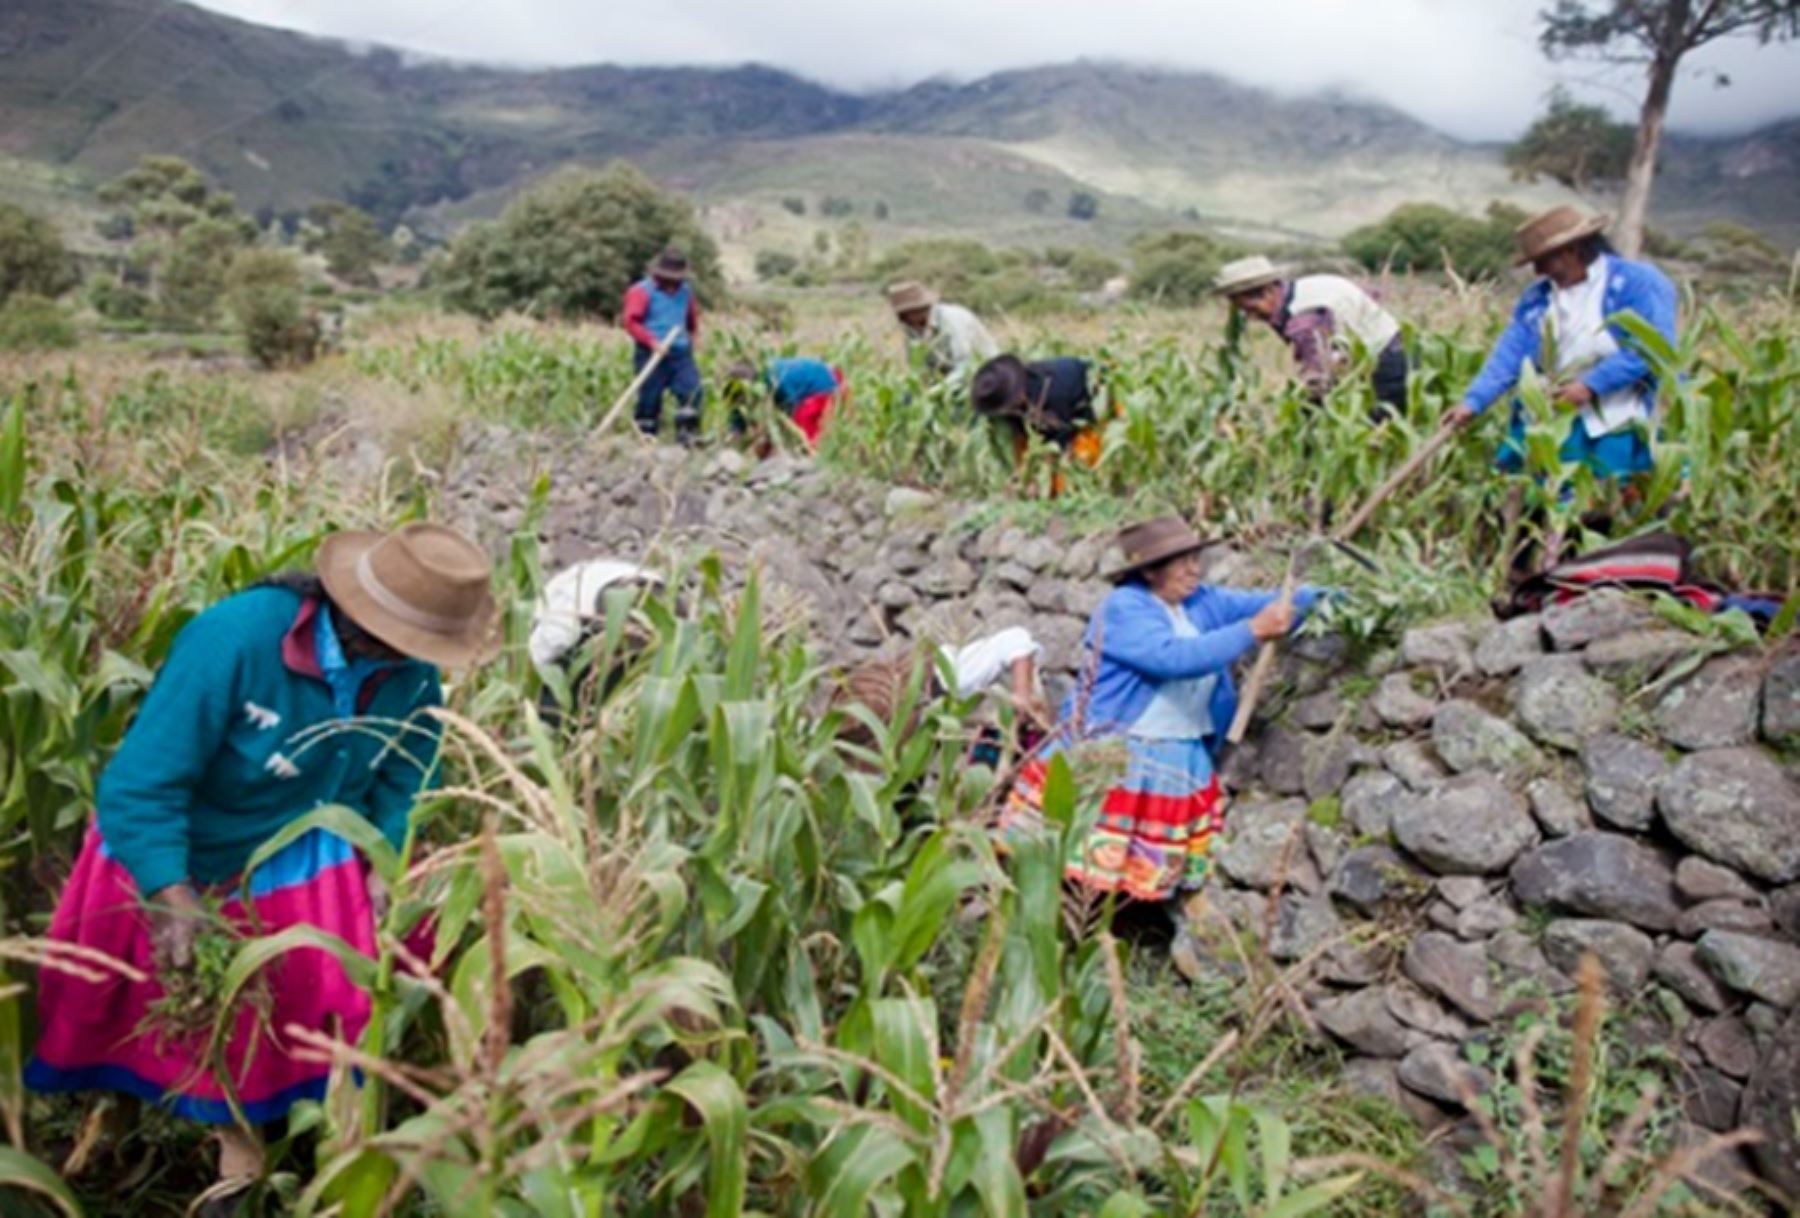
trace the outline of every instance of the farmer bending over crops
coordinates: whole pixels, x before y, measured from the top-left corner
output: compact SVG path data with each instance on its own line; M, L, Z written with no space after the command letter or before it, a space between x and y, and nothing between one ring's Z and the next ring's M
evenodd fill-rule
M1552 381L1555 405L1577 412L1558 454L1564 463L1582 463L1598 477L1623 480L1653 467L1645 430L1653 414L1658 381L1633 338L1617 320L1619 314L1632 311L1673 346L1676 342L1677 298L1673 283L1655 266L1619 257L1602 234L1606 218L1584 216L1572 206L1559 206L1534 218L1515 231L1520 263L1529 263L1540 278L1523 292L1510 322L1449 420L1465 428L1515 386L1527 360L1540 368ZM1497 467L1510 474L1522 471L1526 417L1516 397L1512 402L1508 434L1497 455ZM1547 327L1550 347L1544 348Z
M660 428L663 397L671 392L676 400L675 424L678 440L686 445L698 437L703 389L693 350L698 335L699 309L690 283L687 258L679 251L670 247L657 256L645 277L626 290L622 313L623 326L634 342L633 371L641 375L671 334L675 335L659 361L640 386L635 419L640 432L653 437Z
M836 406L848 397L848 390L841 370L820 360L801 357L772 359L760 372L749 362L736 363L728 372L726 392L735 402L748 398L753 386L767 390L778 409L792 421L815 449L827 420ZM742 422L734 417L734 425Z
M1012 426L1016 457L1022 465L1029 452L1031 435L1040 436L1090 470L1098 464L1102 451L1102 436L1089 384L1090 364L1077 358L1061 357L1025 363L1009 353L986 362L977 372L971 387L972 406L978 415L1007 422ZM1052 469L1051 497L1061 494L1067 485L1061 471Z
M387 896L346 840L318 826L258 858L295 819L324 805L343 805L369 819L396 848L406 836L413 799L433 778L441 728L425 711L442 703L438 668L471 665L492 657L497 637L488 558L473 542L447 527L415 523L392 533L339 532L320 545L316 574L280 577L212 606L184 627L98 786L97 813L52 919L50 937L108 954L143 972L135 982L112 972L91 980L47 969L40 979L40 1040L25 1079L37 1091L111 1090L167 1105L178 1116L218 1126L221 1181L249 1185L263 1169L255 1126L283 1117L297 1101L323 1098L330 1067L298 1056L293 1026L354 1043L370 1017L370 1001L326 950L291 950L257 976L233 1012L219 1075L207 1045L221 1008L220 982L236 941L306 923L371 956ZM217 1197L201 1213L231 1213L236 1201ZM236 1124L228 1097L240 1106L248 1126Z
M1096 741L1124 739L1124 776L1106 791L1094 826L1065 862L1065 876L1088 889L1152 903L1203 885L1208 873L1211 844L1222 823L1222 795L1210 752L1231 722L1237 705L1229 667L1259 643L1283 637L1319 595L1309 588L1297 592L1294 605L1283 604L1276 592L1235 590L1201 584L1200 551L1208 544L1179 517L1166 516L1128 527L1118 537L1124 561L1110 576L1117 586L1097 610L1085 633L1088 678L1070 692L1043 756L1027 763L1010 793L998 827L1002 839L1044 828L1042 800L1047 758L1062 750L1083 751Z
M1228 298L1232 307L1271 326L1288 343L1300 367L1305 391L1316 403L1329 391L1349 357L1352 339L1376 357L1371 378L1376 404L1369 414L1377 423L1405 409L1408 365L1398 322L1369 292L1347 278L1327 273L1289 278L1263 256L1252 256L1226 264L1215 279L1216 290Z
M607 624L606 594L613 590L630 590L662 582L659 575L629 561L598 559L573 563L548 580L535 607L527 649L545 684L538 707L546 722L559 724L566 708L556 685L564 685L569 707L580 708L591 696L597 658L584 653L603 633ZM622 673L629 656L616 656L596 696L603 698ZM621 626L619 639L634 651L648 642L628 620Z
M941 303L933 291L914 281L892 284L887 291L889 303L905 332L910 358L920 352L929 373L938 378L962 378L968 376L979 362L991 359L999 353L998 345L978 318L969 310L958 305Z

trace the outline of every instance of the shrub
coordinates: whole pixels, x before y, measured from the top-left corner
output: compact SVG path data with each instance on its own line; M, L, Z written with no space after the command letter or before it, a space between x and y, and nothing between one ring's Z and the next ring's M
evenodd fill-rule
M77 340L75 328L67 312L55 301L35 293L17 292L0 305L0 350L19 351L65 349L75 347Z
M319 340L319 323L303 310L300 271L292 256L280 250L258 248L241 251L229 266L227 298L249 353L266 368L293 367L309 362L316 356Z
M151 314L152 304L150 297L141 289L110 276L98 276L88 281L87 292L88 302L100 316L112 321L133 322L145 320Z
M42 297L56 297L74 285L76 280L72 261L56 228L49 221L15 206L0 203L0 303L17 293L27 293Z
M1099 209L1099 202L1096 196L1087 191L1075 191L1070 194L1067 206L1067 213L1070 218L1082 221L1089 221L1097 216Z
M459 237L438 269L438 281L450 306L488 318L510 310L550 316L614 318L621 306L623 294L664 246L674 244L685 250L701 297L719 298L723 290L716 249L685 200L662 191L634 167L617 162L603 171L567 171L514 200L496 223L476 226Z
M803 216L806 212L806 202L803 197L795 196L786 196L781 201L782 207L795 216Z
M1403 204L1379 222L1353 231L1342 240L1344 252L1370 270L1438 271L1448 266L1464 278L1487 278L1502 274L1514 261L1513 229L1524 219L1524 212L1501 204L1490 205L1486 217L1480 220L1430 202Z
M308 217L319 234L315 246L326 257L328 273L353 287L378 287L374 267L388 260L391 252L387 241L372 216L359 208L335 202L314 205Z
M1132 267L1130 295L1136 299L1173 306L1193 305L1205 299L1211 293L1215 276L1222 265L1241 251L1205 233L1174 231L1140 238L1131 245Z
M839 196L826 196L820 201L819 210L822 215L833 218L840 218L850 215L854 210L854 204L850 199Z
M1109 280L1120 274L1123 268L1117 260L1092 249L1082 248L1052 247L1044 252L1043 260L1046 265L1061 273L1071 287L1079 291L1093 291L1099 289Z
M213 219L200 219L183 228L169 256L159 284L158 301L160 311L167 321L184 324L206 324L215 319L233 256L243 243L240 231L229 222Z
M755 255L754 270L758 278L764 281L770 281L783 278L792 274L799 267L799 259L791 253L775 250L761 250Z

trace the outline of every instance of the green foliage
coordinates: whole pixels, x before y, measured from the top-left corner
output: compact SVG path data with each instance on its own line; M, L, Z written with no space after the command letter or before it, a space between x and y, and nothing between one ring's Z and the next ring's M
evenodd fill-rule
M182 228L160 276L157 300L161 316L167 321L186 324L205 324L215 320L234 255L242 246L242 233L231 224L213 219L200 219Z
M55 227L47 220L10 204L0 202L0 305L17 293L27 293L41 297L56 297L75 285L76 279L73 263Z
M1595 184L1623 179L1630 158L1634 135L1631 126L1614 121L1603 107L1578 103L1560 86L1552 92L1547 109L1505 153L1505 162L1515 180L1534 181L1544 176L1581 193Z
M715 303L723 292L716 247L702 230L689 203L659 189L638 170L620 161L599 172L567 171L513 200L496 223L474 226L456 240L435 276L447 304L485 318L513 310L539 316L611 319L618 313L626 287L639 278L659 251L672 243L686 252L700 296Z
M328 273L343 282L360 287L375 287L379 285L374 268L390 259L392 251L372 216L358 208L343 203L329 202L315 205L309 212L309 221L320 232L315 247L326 256Z
M799 216L805 215L807 210L806 201L802 196L786 196L781 199L781 206L792 215Z
M256 248L240 251L230 265L227 280L227 302L250 354L266 368L292 367L308 363L315 357L320 336L317 321L305 311L301 289L301 273L292 256L280 250Z
M112 321L129 322L141 321L149 317L154 306L149 295L136 286L122 282L114 276L102 274L88 280L87 293L88 302L100 316Z
M1072 191L1069 196L1066 209L1069 218L1081 221L1093 220L1099 213L1099 199L1089 191Z
M55 301L35 294L21 292L13 295L0 306L0 351L21 351L67 349L76 346L78 334L66 310Z
M854 210L854 203L850 199L839 196L827 195L820 200L819 207L820 214L829 218L842 218L851 215Z
M1206 233L1174 231L1139 238L1131 247L1132 267L1130 294L1134 299L1171 306L1193 305L1211 296L1214 278L1222 264L1241 253L1238 249Z
M761 250L755 255L754 270L758 278L766 282L784 278L792 274L800 265L800 260L792 254L777 250Z
M255 223L239 212L231 194L215 191L197 169L178 157L144 156L136 167L101 188L100 201L119 209L112 230L136 239L127 254L128 276L149 285L159 320L176 326L205 325L216 317L232 256L257 236Z
M1043 264L1052 268L1067 280L1069 286L1079 291L1096 291L1108 281L1121 274L1124 268L1117 260L1105 254L1087 247L1052 247L1044 251Z
M871 272L881 283L909 279L933 286L943 297L984 313L1025 313L1044 312L1069 303L1052 285L1057 271L1027 251L1018 249L993 249L975 240L944 238L907 242L891 249L875 262Z
M1399 206L1381 221L1351 232L1342 239L1343 251L1368 269L1429 272L1449 269L1466 280L1498 277L1512 265L1515 255L1513 231L1526 217L1516 209L1499 203L1491 204L1484 219L1476 219L1437 204L1411 203Z

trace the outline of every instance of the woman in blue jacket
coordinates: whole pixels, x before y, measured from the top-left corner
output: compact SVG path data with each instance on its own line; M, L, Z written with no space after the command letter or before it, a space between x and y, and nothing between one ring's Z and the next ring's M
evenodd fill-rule
M1301 590L1290 607L1275 592L1235 590L1201 584L1199 555L1206 542L1179 518L1171 515L1129 527L1119 535L1125 563L1112 575L1117 585L1087 626L1085 675L1062 707L1057 735L1042 757L1023 767L998 826L1004 837L1040 826L1045 762L1052 753L1098 739L1123 738L1128 756L1124 779L1106 791L1094 826L1065 865L1065 877L1093 890L1118 893L1142 901L1158 901L1205 883L1211 844L1222 823L1222 795L1211 752L1236 713L1236 696L1229 670L1232 663L1264 642L1282 637L1317 599L1316 590Z
M1597 477L1623 479L1650 469L1653 463L1646 432L1655 409L1658 381L1635 339L1619 322L1619 315L1632 312L1673 347L1677 341L1677 291L1669 279L1652 264L1620 258L1603 237L1604 217L1585 217L1574 207L1558 206L1517 229L1520 264L1529 263L1540 277L1522 294L1511 321L1450 419L1466 427L1515 386L1528 360L1549 380L1556 405L1577 413L1559 453L1563 462L1585 464ZM1518 402L1513 400L1508 435L1497 456L1497 465L1508 473L1522 470L1525 418Z

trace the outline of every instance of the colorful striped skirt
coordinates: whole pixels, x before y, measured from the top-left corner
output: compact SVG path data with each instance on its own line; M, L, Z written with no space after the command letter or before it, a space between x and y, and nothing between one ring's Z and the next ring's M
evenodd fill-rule
M233 1032L222 1050L223 1080L207 1058L211 1029L174 1035L156 1027L151 1008L165 993L156 976L148 916L130 874L109 852L97 829L91 828L50 923L50 937L104 953L139 969L146 979L134 982L111 971L95 981L52 969L41 970L39 981L40 1039L25 1073L26 1084L39 1092L102 1090L128 1093L166 1106L178 1116L208 1123L231 1123L231 1096L252 1125L279 1119L298 1100L324 1098L330 1067L315 1060L300 1060L285 1029L296 1026L355 1041L370 1018L370 1002L330 952L308 947L287 952L261 971L267 1004L243 1004L233 1017ZM252 920L232 884L220 914L241 934L271 934L298 924L317 926L370 956L375 952L375 923L362 863L344 839L315 828L259 866L249 888Z
M1222 792L1204 741L1127 739L1127 761L1123 778L1106 789L1091 828L1075 842L1065 863L1065 877L1096 891L1121 893L1138 900L1159 901L1206 883L1212 842L1224 824ZM1046 761L1034 760L1024 766L1010 793L998 827L1002 842L1013 835L1043 828L1042 795Z

